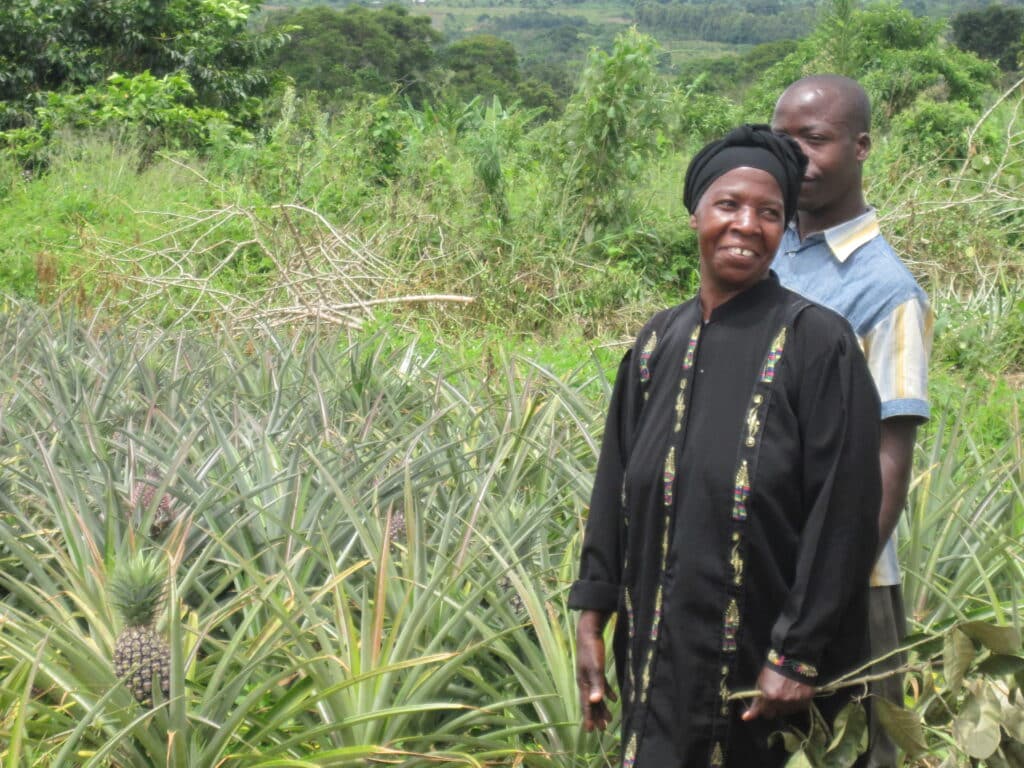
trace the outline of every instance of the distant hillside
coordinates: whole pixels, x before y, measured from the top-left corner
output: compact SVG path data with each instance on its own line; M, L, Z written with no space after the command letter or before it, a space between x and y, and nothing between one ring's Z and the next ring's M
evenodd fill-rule
M750 45L804 37L814 25L821 0L410 0L398 2L412 12L429 16L435 29L453 39L469 34L490 33L512 41L523 56L540 56L543 60L571 58L576 48L607 47L617 30L633 24L657 38L668 50L685 51L683 56L673 56L674 61L706 56L715 52L679 44L687 41L719 44L737 52ZM989 0L904 0L901 5L916 15L949 18L960 12L989 6ZM266 11L322 5L338 9L353 5L381 7L389 0L368 0L358 3L345 0L277 0L262 7ZM547 50L551 39L532 40L542 29L550 33L557 28L553 42L570 43ZM999 5L1024 7L1024 0L1012 0ZM576 22L573 39L568 37L574 25L565 22L566 16Z

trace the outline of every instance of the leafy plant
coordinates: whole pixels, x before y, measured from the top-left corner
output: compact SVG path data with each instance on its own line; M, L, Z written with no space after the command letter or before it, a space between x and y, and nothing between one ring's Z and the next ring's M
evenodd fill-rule
M653 38L632 30L618 36L611 54L596 50L592 51L576 92L567 106L564 121L565 164L563 170L567 194L581 212L581 235L586 242L592 241L599 228L620 226L630 210L634 184L639 178L642 168L657 148L657 137L665 122L666 91L656 73L657 46Z

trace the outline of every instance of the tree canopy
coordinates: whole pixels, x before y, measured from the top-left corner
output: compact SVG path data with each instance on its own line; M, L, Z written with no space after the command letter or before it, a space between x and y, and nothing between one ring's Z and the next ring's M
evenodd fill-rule
M479 95L489 101L491 97L496 96L505 104L513 99L521 77L517 52L511 43L494 35L485 34L467 37L448 46L443 53L442 64L452 72L451 85L460 99L467 100Z
M953 40L957 46L965 50L971 51L984 58L996 61L1005 72L1019 69L1024 33L1024 8L993 4L983 9L963 11L951 19Z
M833 0L813 33L802 39L796 49L765 73L749 106L763 119L770 115L775 99L788 84L805 75L828 71L859 79L871 96L876 119L883 125L922 98L935 102L960 102L973 109L980 108L983 98L997 80L999 72L995 66L946 42L943 37L944 21L918 17L895 3L886 3L859 10L851 0Z
M442 36L432 29L429 17L412 15L402 6L390 5L377 11L353 5L340 12L326 7L314 7L276 14L268 25L270 29L288 30L289 40L271 56L270 63L292 78L299 90L316 90L328 96L346 98L358 92L386 93L396 88L415 103L420 103L428 95L435 62L434 49Z
M260 61L283 39L279 36L256 33L247 27L254 8L238 0L6 0L0 7L0 98L6 107L0 117L0 129L30 122L33 107L46 92L80 89L101 83L113 74L132 75L147 72L158 78L170 75L186 76L198 104L240 112L247 98L266 94L270 80Z

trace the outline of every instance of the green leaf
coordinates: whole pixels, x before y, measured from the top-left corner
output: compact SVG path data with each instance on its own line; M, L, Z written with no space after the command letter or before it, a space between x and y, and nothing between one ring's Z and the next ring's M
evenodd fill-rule
M803 750L794 753L785 764L785 768L814 768L814 765Z
M1011 704L1007 701L1002 703L1001 719L1003 727L1010 736L1020 742L1024 743L1024 708L1019 704Z
M980 690L970 695L961 713L953 722L953 734L959 746L970 756L979 759L986 759L997 750L1000 740L1000 727L998 709L993 717L990 704L985 701L984 693Z
M879 722L896 745L912 758L918 756L927 750L924 731L918 716L915 712L897 706L885 699L877 698L871 702L876 709Z
M977 664L976 671L980 674L997 677L1002 677L1008 675L1014 675L1024 671L1024 657L994 653L987 658Z
M935 695L925 709L923 715L925 723L932 726L938 726L947 724L951 721L955 713L957 692L950 690Z
M768 739L769 746L773 746L781 740L787 752L792 753L796 753L802 749L805 739L803 735L793 730L787 730L773 732Z
M823 761L824 768L849 768L868 747L868 724L867 715L863 705L858 702L849 702L836 717L833 729L834 736Z
M961 686L965 674L975 656L975 649L970 637L955 626L945 637L943 653L944 669L948 687L954 691Z
M993 652L1003 654L1011 654L1018 653L1021 649L1021 635L1015 627L999 626L979 621L960 623L959 628L968 636Z

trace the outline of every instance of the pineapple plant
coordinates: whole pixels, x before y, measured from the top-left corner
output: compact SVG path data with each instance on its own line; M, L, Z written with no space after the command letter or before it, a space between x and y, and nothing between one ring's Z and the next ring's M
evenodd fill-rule
M109 589L111 604L123 620L124 627L116 639L113 660L115 673L125 684L140 703L151 704L154 680L165 697L169 695L169 646L156 630L156 621L163 605L167 575L166 569L159 556L136 553L119 565L112 576Z

